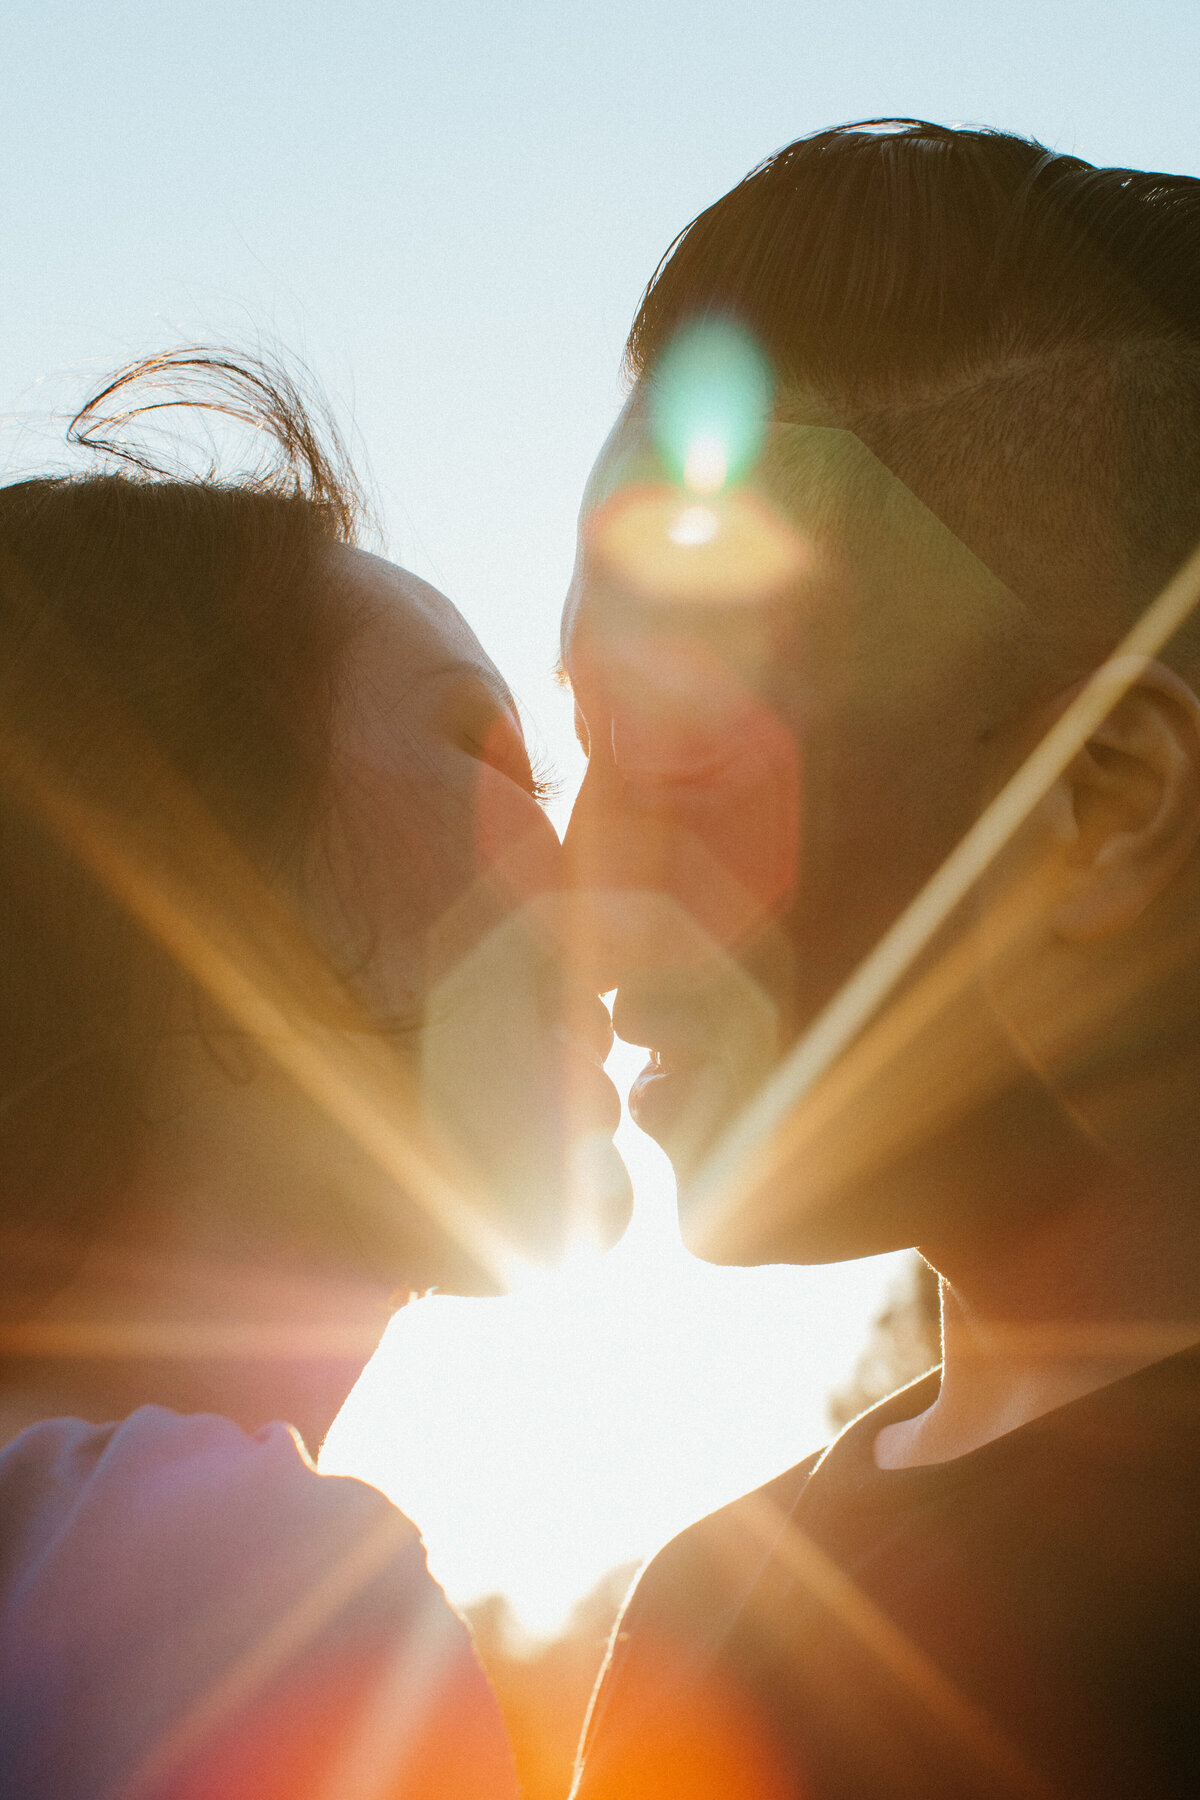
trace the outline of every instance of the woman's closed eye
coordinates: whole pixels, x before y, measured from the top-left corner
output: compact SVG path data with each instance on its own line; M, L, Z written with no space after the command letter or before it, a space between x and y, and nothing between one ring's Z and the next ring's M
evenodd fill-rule
M555 787L549 771L533 764L511 701L502 696L482 680L472 678L456 684L448 699L445 729L452 742L469 756L507 778L542 805L553 796Z

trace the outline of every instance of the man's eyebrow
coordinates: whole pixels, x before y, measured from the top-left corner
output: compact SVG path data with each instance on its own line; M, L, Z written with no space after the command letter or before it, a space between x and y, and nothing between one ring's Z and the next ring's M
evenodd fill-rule
M573 694L573 688L571 678L565 663L565 653L560 652L553 667L552 677L556 685L569 694Z

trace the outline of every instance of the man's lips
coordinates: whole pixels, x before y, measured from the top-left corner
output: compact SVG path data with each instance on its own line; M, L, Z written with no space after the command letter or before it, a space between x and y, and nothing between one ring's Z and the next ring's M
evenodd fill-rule
M630 996L618 989L613 1005L612 1022L616 1035L626 1043L649 1048L650 1066L657 1072L679 1072L707 1061L712 1056L711 1033L696 1016L694 1008L681 1000Z
M648 1061L633 1079L628 1096L628 1105L631 1116L637 1124L654 1136L653 1124L658 1116L664 1096L662 1090L670 1084L671 1073L662 1063L656 1053L652 1051Z
M631 1107L638 1096L656 1084L680 1083L697 1074L711 1059L700 1057L672 1058L655 1049L651 1049L646 1063L636 1076L631 1086L630 1095Z
M613 1022L617 1035L626 1042L648 1047L648 1060L631 1085L627 1102L632 1118L655 1139L668 1132L689 1075L699 1070L711 1057L711 1048L704 1043L694 1021L685 1016L679 1002L658 995L634 994L618 989L613 1008Z
M737 1099L727 1068L716 1056L674 1065L654 1055L632 1084L629 1097L629 1110L636 1124L670 1153L680 1174L692 1167L727 1121Z

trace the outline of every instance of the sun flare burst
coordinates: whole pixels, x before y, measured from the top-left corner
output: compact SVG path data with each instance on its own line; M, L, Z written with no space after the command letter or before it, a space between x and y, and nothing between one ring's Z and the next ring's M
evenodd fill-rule
M821 1268L718 1268L689 1257L678 1240L671 1165L625 1115L618 1137L639 1197L633 1223L620 1245L604 1256L582 1244L556 1270L525 1268L505 1298L476 1300L430 1295L398 1312L325 1440L318 1463L322 1472L353 1475L381 1489L422 1528L434 1573L460 1607L499 1593L527 1641L546 1641L566 1629L573 1609L613 1570L641 1562L684 1526L789 1466L826 1438L825 1395L849 1371L898 1260L892 1256ZM608 1070L624 1089L645 1053L618 1043Z

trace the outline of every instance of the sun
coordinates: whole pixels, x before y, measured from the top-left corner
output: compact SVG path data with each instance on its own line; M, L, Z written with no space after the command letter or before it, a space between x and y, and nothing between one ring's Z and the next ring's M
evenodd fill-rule
M614 1569L641 1562L684 1526L790 1466L826 1438L825 1397L851 1368L897 1260L891 1257L820 1268L717 1268L690 1257L677 1238L671 1165L625 1115L618 1137L638 1194L633 1223L622 1242L606 1256L581 1247L555 1271L528 1271L510 1295L482 1300L433 1295L413 1302L396 1315L326 1438L318 1464L323 1473L354 1475L383 1490L423 1532L432 1570L460 1607L501 1594L527 1637L543 1641L565 1630L574 1607ZM624 1091L645 1053L618 1043L608 1070Z

